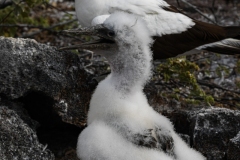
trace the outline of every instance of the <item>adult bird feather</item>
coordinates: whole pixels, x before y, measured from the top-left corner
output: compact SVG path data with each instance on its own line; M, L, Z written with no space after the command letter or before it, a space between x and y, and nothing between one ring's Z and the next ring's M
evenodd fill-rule
M213 44L211 48L207 47L199 47L210 51L217 52L221 54L240 54L240 48L232 47L232 43L240 43L239 37L240 35L240 27L238 26L224 27L199 21L191 18L185 14L179 9L175 7L170 5L162 0L100 0L75 0L75 7L77 15L79 21L82 26L89 26L103 23L109 16L112 13L116 11L121 11L134 14L145 20L147 26L155 40L152 47L154 59L163 59L176 56L192 50L200 46L214 42L218 42L217 44ZM224 46L219 47L220 41L228 38L234 38L226 41ZM234 39L234 42L231 41Z

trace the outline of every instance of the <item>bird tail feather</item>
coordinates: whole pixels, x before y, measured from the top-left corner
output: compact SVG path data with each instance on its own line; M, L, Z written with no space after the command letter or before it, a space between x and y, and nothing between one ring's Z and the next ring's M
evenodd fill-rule
M197 48L199 49L213 52L221 54L227 54L229 55L240 54L240 40L231 38L229 38L218 42L212 43L199 47Z

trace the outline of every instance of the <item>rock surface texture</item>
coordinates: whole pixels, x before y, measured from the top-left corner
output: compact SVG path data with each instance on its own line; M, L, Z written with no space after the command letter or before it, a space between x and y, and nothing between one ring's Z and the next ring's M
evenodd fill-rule
M211 109L201 110L199 111L191 117L192 121L192 125L193 129L192 133L193 139L193 146L198 150L204 154L206 155L207 159L212 160L218 159L220 160L225 158L226 157L231 156L227 154L227 150L230 144L230 139L234 138L238 134L240 127L240 112L238 112L226 109L221 109L217 108L215 109ZM233 158L236 159L237 157Z
M85 124L88 103L96 84L89 80L90 74L85 71L81 65L80 60L76 54L64 52L61 52L52 47L42 44L37 43L35 40L25 39L17 39L0 37L0 104L15 102L21 103L23 108L27 109L31 118L39 122L39 138L44 142L50 139L57 137L61 140L66 139L62 136L76 137L72 141L76 141L78 135L81 129ZM31 138L31 132L35 133L35 131L28 129L26 123L20 121L20 116L15 120L20 123L11 132L9 129L6 135L10 136L15 134L15 132L21 132L26 129L29 134L27 134L23 137L16 137L15 145L23 143L19 140L25 141L24 138ZM13 121L14 114L19 114L8 109L6 105L4 109L9 115L10 121ZM7 146L11 137L1 139L1 144L7 145L2 147L8 148ZM16 125L12 122L8 124L2 123L0 127L5 127L9 128L11 124ZM65 134L58 137L58 132L55 130L62 130ZM57 138L52 148L56 146L61 146ZM20 149L29 150L31 146L24 146ZM50 137L46 137L46 130L52 133ZM52 159L52 156L45 156L45 159ZM9 153L2 152L7 155L12 151L8 150ZM17 104L15 108L21 109ZM34 153L38 155L38 150ZM4 159L13 159L8 157L7 157ZM54 132L55 133L50 129L54 128ZM6 133L0 132L1 135ZM76 148L74 144L72 148ZM2 119L5 119L2 114ZM65 133L69 131L72 133ZM71 141L67 139L65 141Z
M209 109L201 109L196 111L190 110L181 109L169 111L169 110L162 111L162 113L171 119L174 124L176 129L179 133L189 135L190 137L190 145L194 148L202 153L209 160L230 160L234 159L235 160L239 159L239 155L240 149L239 145L240 139L239 133L240 127L240 111L233 110L222 108L213 108Z
M86 116L85 117L87 109L83 107L87 107L95 84L91 85L88 79L88 75L81 65L80 60L76 54L58 51L54 48L43 44L38 44L35 40L6 38L0 37L0 62L0 92L2 96L11 99L18 99L26 96L32 93L32 92L43 93L54 101L54 108L57 109L63 120L66 122L78 125L84 125Z
M78 136L85 125L86 116L91 96L97 84L92 75L86 71L82 65L82 59L73 53L67 52L59 52L56 48L41 44L29 39L17 39L0 37L0 155L3 160L21 159L48 160L54 159L61 160L76 159L75 148ZM221 108L198 108L194 107L184 108L178 105L173 104L174 108L162 106L155 100L150 96L156 93L149 90L145 90L152 106L156 106L154 109L170 118L179 134L193 147L205 155L210 160L238 160L240 153L240 111Z
M234 138L230 139L228 147L227 154L228 160L240 160L240 155L239 157L240 153L240 131Z
M51 150L45 148L48 146L45 146L39 143L38 138L35 131L25 122L24 122L18 114L14 110L10 109L9 108L8 106L0 105L0 156L2 160L24 160L22 159L31 160L54 160L54 155L49 151Z

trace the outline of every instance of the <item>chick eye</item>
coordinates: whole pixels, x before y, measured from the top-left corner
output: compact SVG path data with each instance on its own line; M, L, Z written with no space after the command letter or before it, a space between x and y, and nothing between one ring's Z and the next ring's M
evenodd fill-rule
M115 35L116 34L112 31L110 31L106 34L110 37L114 37Z

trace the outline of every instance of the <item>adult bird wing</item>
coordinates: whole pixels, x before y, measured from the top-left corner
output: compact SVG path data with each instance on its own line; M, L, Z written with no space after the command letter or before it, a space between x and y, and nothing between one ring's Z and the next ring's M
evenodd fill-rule
M144 18L149 29L155 40L152 47L154 59L163 59L173 57L182 54L200 46L211 43L223 40L227 38L239 38L240 32L240 27L223 27L216 25L204 22L199 21L191 18L186 15L179 9L175 7L171 6L164 1L159 0L141 1L125 0L120 1L113 1L113 3L110 3L110 11L114 11L118 10L132 13L137 14ZM221 54L240 54L240 47L236 47L235 43L240 44L240 41L227 40L228 45L220 45L221 42L212 45L207 47L202 47L202 49L210 51L217 52Z
M171 6L163 0L100 0L76 0L76 9L79 21L86 26L94 25L103 23L108 17L112 12L118 11L122 11L130 13L137 15L145 20L147 26L155 40L152 47L154 59L163 59L176 56L192 50L197 47L214 42L220 41L227 38L232 38L239 39L240 27L223 27L203 22L193 19L182 13L182 11L175 7ZM224 54L240 54L240 47L233 46L231 45L236 43L240 44L240 41L236 41L228 40L227 45L220 45L221 42L212 45L207 47L202 47L202 49L219 53ZM136 24L137 18L136 21L132 22L132 25ZM96 5L91 5L94 3Z
M196 24L181 33L166 34L161 36L154 36L155 41L152 47L154 56L154 59L161 59L165 58L174 57L198 47L200 49L215 52L222 54L240 54L240 43L239 39L240 31L240 27L236 26L230 27L222 27L217 25L206 23L193 19L191 20ZM167 11L177 13L184 14L180 10L171 6L162 8ZM237 38L235 39L225 39L227 38ZM208 43L210 45L204 45ZM206 46L200 47L202 45Z

